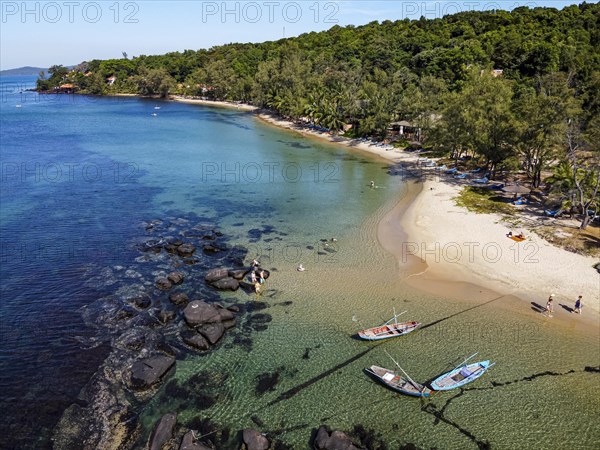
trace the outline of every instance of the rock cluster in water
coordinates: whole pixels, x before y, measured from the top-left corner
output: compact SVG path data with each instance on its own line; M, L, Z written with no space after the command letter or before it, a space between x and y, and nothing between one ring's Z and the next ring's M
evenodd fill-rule
M64 411L53 437L55 449L127 449L134 445L139 435L138 410L143 403L156 394L159 388L176 370L177 360L188 353L209 351L220 342L228 330L234 328L240 315L247 314L240 326L245 331L260 331L258 323L264 324L270 320L257 319L250 313L262 303L254 301L251 308L238 303L223 305L218 290L235 290L243 286L251 293L250 285L242 280L251 269L244 266L246 249L228 246L224 236L210 224L197 223L187 218L171 218L143 223L145 236L129 248L132 263L128 266L88 267L88 284L100 292L109 293L83 309L83 316L90 326L98 329L103 340L110 339L111 350L106 360L79 394L79 400ZM159 448L171 438L177 417L173 414L163 417L152 436L153 448ZM181 448L192 449L206 448L194 441L192 433L182 436ZM249 338L237 335L232 341L251 346Z
M166 413L155 424L147 446L148 450L160 450L166 448L176 450L210 450L226 444L216 438L208 438L209 434L202 435L199 430L189 430L186 426L177 426L177 415L173 413ZM354 444L353 439L342 431L331 431L328 427L323 425L315 432L312 447L318 450L358 450L362 448ZM268 439L269 433L262 433L255 429L247 428L238 433L239 441L235 445L242 450L251 450L288 449L286 445L274 439ZM362 438L373 444L372 436L367 436L363 434ZM208 429L213 429L211 435L217 434L213 424L209 422ZM384 447L373 447L367 444L367 448L386 448ZM206 422L201 424L206 426ZM361 440L359 435L358 440Z

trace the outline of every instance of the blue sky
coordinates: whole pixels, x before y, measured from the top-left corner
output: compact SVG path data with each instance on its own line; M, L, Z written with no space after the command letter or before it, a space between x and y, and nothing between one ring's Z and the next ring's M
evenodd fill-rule
M27 65L45 67L55 64L69 65L92 59L120 58L125 51L130 57L142 54L157 54L188 49L199 49L234 42L258 42L296 36L305 32L326 30L335 25L361 25L376 20L416 19L422 16L432 18L467 10L510 9L520 6L562 8L567 5L581 3L567 0L535 1L522 0L408 1L298 1L276 0L236 1L103 1L69 0L26 2L1 0L0 32L0 69L8 69Z

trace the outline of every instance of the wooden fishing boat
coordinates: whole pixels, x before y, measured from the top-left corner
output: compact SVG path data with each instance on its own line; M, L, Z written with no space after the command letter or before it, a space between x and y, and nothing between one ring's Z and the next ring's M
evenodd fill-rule
M432 391L425 386L415 382L407 376L405 377L401 376L392 370L373 365L369 368L365 369L366 372L383 384L391 389L404 394L417 397L429 397Z
M383 324L379 326L362 330L358 332L358 336L363 339L370 340L380 340L404 335L413 331L419 327L421 323L413 321L403 322L398 322L397 317L405 312L398 314L399 315L394 314L394 317Z
M431 388L434 390L449 390L461 387L479 378L490 368L495 364L491 364L489 360L468 364L464 364L473 357L478 354L476 353L460 364L452 370L435 379L431 384Z

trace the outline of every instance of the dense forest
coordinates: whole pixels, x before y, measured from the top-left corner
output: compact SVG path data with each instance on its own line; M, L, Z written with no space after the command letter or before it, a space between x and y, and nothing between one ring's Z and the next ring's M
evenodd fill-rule
M419 144L458 158L468 153L480 160L491 177L513 171L524 171L535 189L545 182L563 209L577 210L582 216L582 227L588 226L588 209L597 209L600 180L600 4L582 3L561 9L520 7L512 11L466 12L431 20L410 20L375 22L359 27L339 27L272 42L222 45L206 50L189 50L159 55L84 62L71 71L58 65L39 75L38 90L45 92L68 90L84 94L107 95L118 93L133 93L145 96L183 95L249 103L276 111L289 119L309 121L334 132L356 137L369 136L382 141L387 138L393 122L406 121L418 129Z

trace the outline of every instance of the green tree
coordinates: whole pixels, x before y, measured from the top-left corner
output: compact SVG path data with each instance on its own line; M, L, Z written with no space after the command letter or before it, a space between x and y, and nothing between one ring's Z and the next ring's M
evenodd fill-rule
M175 82L165 69L149 69L151 70L142 69L140 74L137 78L138 93L143 96L154 96L167 97Z
M486 164L493 178L499 164L514 155L517 128L518 124L512 110L513 89L510 82L501 78L495 78L485 72L480 74L478 70L474 70L461 95L461 100L464 106L465 143L477 153L485 158Z
M566 118L575 116L580 113L580 108L572 90L568 88L566 75L556 73L545 76L540 80L536 89L523 94L516 108L520 117L520 134L517 147L524 160L526 171L531 180L534 187L540 187L542 171L547 168L548 164L556 159L556 155L562 144L566 132L567 122Z

